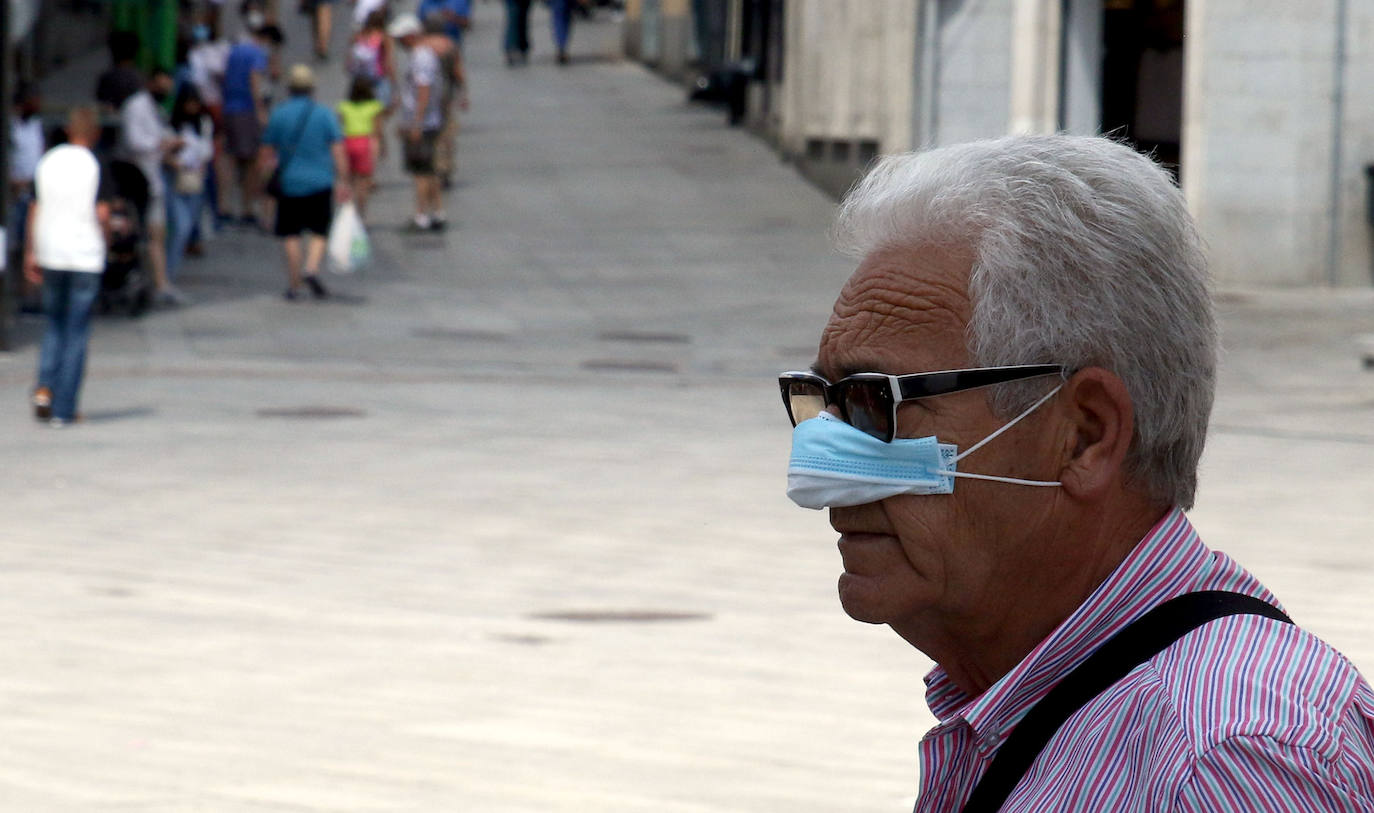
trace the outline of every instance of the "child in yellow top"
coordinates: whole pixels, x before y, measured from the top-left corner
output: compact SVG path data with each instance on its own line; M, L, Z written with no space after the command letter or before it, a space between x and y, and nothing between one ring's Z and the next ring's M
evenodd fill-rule
M375 98L372 80L364 76L354 76L348 99L337 105L344 137L344 144L352 180L352 196L361 217L365 217L366 204L373 185L373 175L378 154L385 155L385 145L382 139L384 111L383 104Z

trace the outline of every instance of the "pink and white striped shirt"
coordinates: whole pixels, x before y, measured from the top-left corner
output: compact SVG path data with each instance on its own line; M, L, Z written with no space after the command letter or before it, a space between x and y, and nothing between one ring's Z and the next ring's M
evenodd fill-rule
M1338 651L1298 627L1254 615L1220 618L1192 632L1134 670L1070 717L1046 746L1001 810L1011 813L1065 811L1374 811L1374 690ZM1230 558L1206 548L1180 509L1167 514L1094 594L1004 677L978 697L968 697L939 666L926 676L928 706L940 722L920 743L921 779L915 813L958 812L1012 729L1056 683L1116 632L1160 603L1186 592L1224 589L1279 603L1266 588Z

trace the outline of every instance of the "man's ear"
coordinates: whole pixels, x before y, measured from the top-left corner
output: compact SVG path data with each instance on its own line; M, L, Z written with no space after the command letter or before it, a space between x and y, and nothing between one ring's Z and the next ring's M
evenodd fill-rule
M1122 466L1134 435L1133 404L1123 381L1113 373L1101 367L1088 367L1076 373L1065 383L1060 402L1067 411L1070 423L1066 445L1070 446L1068 459L1059 477L1064 489L1074 498L1090 501L1100 498L1115 484L1123 479Z

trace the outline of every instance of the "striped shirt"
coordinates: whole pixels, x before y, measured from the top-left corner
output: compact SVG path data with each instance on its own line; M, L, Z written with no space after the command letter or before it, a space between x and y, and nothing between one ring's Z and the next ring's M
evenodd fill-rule
M1351 663L1331 647L1298 627L1251 614L1221 618L1196 630L1141 665L1070 717L1046 746L1002 808L1008 812L1077 811L1374 811L1374 692ZM1164 517L1088 600L998 682L976 698L963 693L938 665L926 678L928 705L939 722L920 743L921 778L916 813L958 812L1012 729L1055 684L1120 629L1164 601L1187 592L1223 589L1257 597L1278 606L1275 596L1234 561L1205 547L1182 512L1177 508Z

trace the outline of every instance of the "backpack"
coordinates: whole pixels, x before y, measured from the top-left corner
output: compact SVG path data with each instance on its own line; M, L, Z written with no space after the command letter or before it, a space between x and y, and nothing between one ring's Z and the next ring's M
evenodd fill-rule
M348 59L348 70L351 76L363 76L374 81L381 78L381 43L380 38L371 38L362 33L353 43L350 49Z

